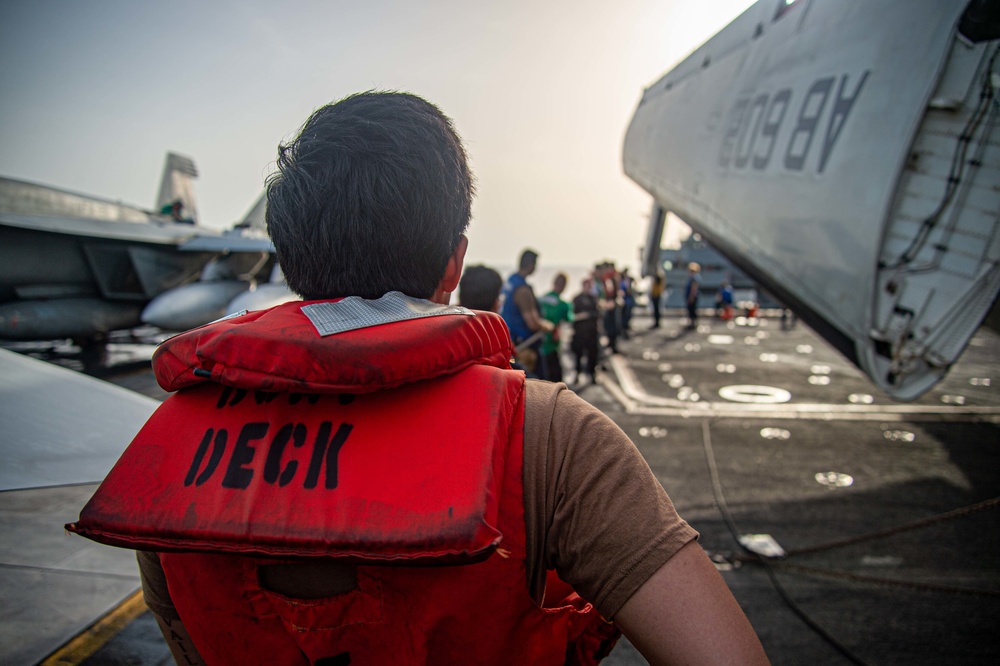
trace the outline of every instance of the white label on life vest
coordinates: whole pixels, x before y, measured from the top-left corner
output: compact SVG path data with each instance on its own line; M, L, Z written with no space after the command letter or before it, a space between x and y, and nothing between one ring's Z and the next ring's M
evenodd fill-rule
M447 315L462 315L475 316L475 312L460 306L442 305L426 300L413 298L392 290L376 300L364 299L356 296L348 297L336 302L325 302L306 305L300 309L310 320L321 337L395 322L427 317Z

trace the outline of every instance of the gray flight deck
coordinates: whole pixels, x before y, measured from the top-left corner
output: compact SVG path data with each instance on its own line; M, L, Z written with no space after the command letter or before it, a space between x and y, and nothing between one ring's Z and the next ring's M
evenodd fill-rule
M618 345L622 354L608 359L597 383L576 390L610 416L632 437L684 517L701 532L701 545L710 553L757 631L773 664L979 664L1000 662L1000 521L1000 335L982 328L944 382L913 404L894 403L876 392L865 377L802 324L783 331L779 317L724 322L705 316L697 330L685 330L680 316L666 316L663 328L649 332L650 320L641 315L633 321L638 332ZM16 639L38 618L58 618L81 628L137 586L131 554L101 555L99 561L78 551L90 542L62 532L62 523L85 502L94 485L0 493L2 529L0 588L4 604L0 634L0 663L30 663L59 647L63 633L29 653ZM86 660L86 664L164 663L170 656L147 611ZM163 396L145 365L129 364L100 373L121 386L159 399ZM737 535L769 535L788 555L763 563L739 547ZM605 662L614 666L646 663L624 639ZM49 591L34 595L33 579L58 576L63 591L57 604ZM35 560L27 562L14 551L31 541ZM21 593L17 608L8 608L11 589Z
M0 349L0 535L0 664L32 664L43 658L117 605L140 585L133 554L72 536L64 531L63 525L76 519L80 510L157 404L155 400L97 379Z
M631 436L681 512L701 533L701 545L714 557L774 664L985 664L1000 660L996 618L1000 612L1000 535L998 529L1000 480L1000 336L982 328L946 379L914 404L895 403L878 394L867 379L803 324L783 331L779 317L728 323L705 317L697 330L686 330L675 316L661 330L642 332L623 344L600 388L582 390ZM729 513L735 535L769 534L789 555L763 565L742 550L723 515ZM606 662L614 665L646 663L625 644ZM938 519L944 513L971 506L968 514ZM788 402L767 402L787 395Z

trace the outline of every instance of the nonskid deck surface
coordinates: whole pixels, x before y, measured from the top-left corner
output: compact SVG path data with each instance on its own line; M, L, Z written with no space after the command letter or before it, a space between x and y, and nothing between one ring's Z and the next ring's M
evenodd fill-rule
M801 323L784 331L778 318L724 322L705 317L697 329L685 329L683 319L670 318L661 329L649 331L647 321L636 322L640 332L618 345L623 354L606 359L599 385L608 396L599 403L633 439L682 515L701 532L700 544L712 555L775 664L848 664L852 657L865 664L977 664L995 661L1000 654L994 619L1000 608L1000 539L998 531L1000 484L1000 335L982 328L943 382L914 403L896 403L879 394L862 374ZM765 567L741 548L733 535L767 534L789 554ZM614 665L646 663L626 644L606 662ZM838 647L821 637L808 621L833 638ZM967 507L969 512L949 517L942 514ZM732 518L728 526L720 503ZM581 396L597 395L590 387Z
M994 662L1000 654L994 619L1000 611L1000 537L996 528L1000 506L988 501L1000 496L1000 336L983 328L942 383L915 403L897 404L877 393L865 377L801 323L784 331L778 318L724 322L705 316L697 329L686 329L682 317L665 317L662 328L648 331L651 320L639 315L629 340L619 340L619 354L604 359L597 383L573 387L612 418L631 436L681 513L701 534L701 544L712 556L757 631L774 664L851 664L847 652L862 663L973 664ZM112 664L169 663L169 654L148 611L133 618L124 605L111 613L124 615L124 629L89 637L90 645L60 663ZM77 510L94 486L36 492L39 514L58 523L52 543L39 546L54 553L60 539L80 540L61 533L61 516L50 515L54 500L66 511ZM164 396L141 363L98 370L108 380L158 399ZM740 547L733 535L766 534L789 554L765 566ZM38 595L22 602L32 617L73 615L72 597ZM615 666L646 663L625 640L604 663ZM0 569L4 589L21 587L19 577L33 573L10 565L9 546ZM138 586L131 563L121 565L119 599L126 600ZM11 508L11 493L1 493L3 524L33 499L25 495ZM85 567L70 567L72 581L108 583ZM6 636L0 646L6 664L16 648ZM76 618L78 633L104 613L93 611L89 620ZM61 646L57 640L37 660Z

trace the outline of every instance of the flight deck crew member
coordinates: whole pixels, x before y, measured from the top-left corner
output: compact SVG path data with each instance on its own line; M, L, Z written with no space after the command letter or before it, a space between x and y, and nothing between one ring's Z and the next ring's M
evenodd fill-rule
M685 297L685 302L688 314L689 320L688 328L694 329L697 325L697 304L700 291L701 279L700 273L701 269L700 265L696 262L690 262L688 265L689 276L684 289Z
M599 328L599 304L597 296L593 291L594 287L593 279L589 277L583 280L581 291L574 298L572 302L573 310L573 337L571 341L571 346L575 359L575 369L576 373L574 383L583 384L583 373L589 374L591 384L596 381L596 369L600 353Z
M559 271L553 280L552 289L541 297L538 302L542 317L553 325L553 330L544 336L540 351L541 357L542 379L557 382L563 381L561 358L560 324L572 321L572 312L571 305L562 299L561 295L567 284L568 279L565 273Z
M508 366L512 345L500 316L447 305L462 273L473 188L464 150L450 120L431 104L410 94L368 92L316 110L291 144L279 147L278 172L267 181L267 225L289 286L305 300L224 320L171 338L157 350L153 365L161 385L175 392L155 412L70 529L103 542L138 549L145 596L178 663L371 664L554 664L595 662L611 648L619 627L652 664L766 664L758 639L732 595L632 443L612 421L561 385L529 380Z
M466 268L459 282L459 304L470 309L494 312L499 312L500 306L500 296L504 281L498 272L484 265L474 265Z
M533 290L526 280L536 269L538 254L533 250L525 249L520 256L518 271L510 275L503 288L502 297L501 315L510 330L511 339L518 351L517 359L529 373L540 374L541 335L532 343L525 345L527 341L540 332L550 333L555 329L554 325L542 317Z
M665 288L665 277L658 269L653 276L652 284L650 292L650 304L652 311L654 322L650 329L660 328L661 316L661 304L662 298Z

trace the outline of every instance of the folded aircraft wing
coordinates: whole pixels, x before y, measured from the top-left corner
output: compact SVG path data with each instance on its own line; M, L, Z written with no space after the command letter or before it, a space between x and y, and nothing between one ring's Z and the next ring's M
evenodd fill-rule
M652 195L659 206L676 214L788 306L872 378L880 389L898 400L914 399L940 379L955 361L996 300L1000 285L1000 102L1000 46L996 2L940 2L936 0L760 0L643 93L624 141L624 172Z

